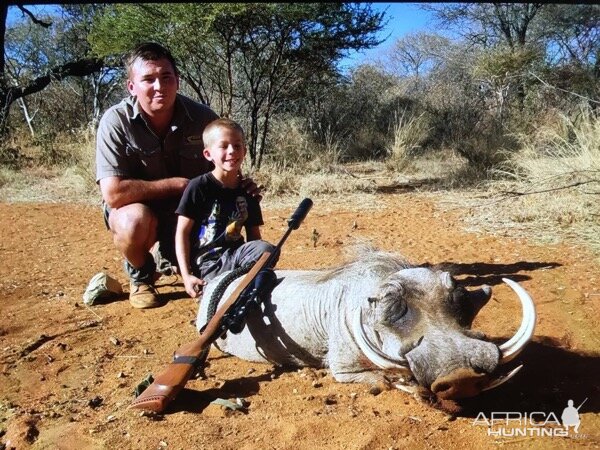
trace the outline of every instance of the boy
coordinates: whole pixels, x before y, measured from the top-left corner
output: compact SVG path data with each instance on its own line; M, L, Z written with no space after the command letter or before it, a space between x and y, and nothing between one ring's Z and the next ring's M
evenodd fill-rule
M214 164L214 170L191 180L186 188L176 211L178 218L175 239L176 255L186 292L193 298L198 297L207 281L222 273L258 260L264 251L273 252L276 247L261 239L260 226L263 222L260 206L257 199L248 194L241 188L240 181L242 177L240 169L246 153L244 133L240 125L230 119L220 118L207 125L202 136L205 147L203 151L204 157ZM246 243L241 233L243 227L246 232Z

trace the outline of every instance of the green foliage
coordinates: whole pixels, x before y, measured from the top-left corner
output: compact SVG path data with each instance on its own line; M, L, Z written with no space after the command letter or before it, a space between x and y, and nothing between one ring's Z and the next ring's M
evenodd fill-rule
M246 128L251 165L260 165L269 132L270 121L275 111L285 109L286 102L297 100L309 85L322 81L326 74L335 74L337 61L348 51L371 47L379 43L374 34L381 29L382 15L371 11L369 4L347 3L305 3L297 4L279 3L209 4L151 4L115 5L106 9L102 18L95 24L89 39L96 54L105 55L121 53L140 41L155 40L169 46L180 63L181 76L195 93L198 99L211 105L222 115L228 115L240 121Z
M535 63L539 63L543 57L543 53L538 48L526 47L516 49L512 49L508 47L499 47L484 52L477 60L473 69L474 76L480 78L498 80L505 82L509 81L511 77L521 76L529 70Z

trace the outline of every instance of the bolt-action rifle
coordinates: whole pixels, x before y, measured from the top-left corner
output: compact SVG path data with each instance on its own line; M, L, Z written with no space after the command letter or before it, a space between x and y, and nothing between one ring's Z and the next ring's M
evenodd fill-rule
M265 269L271 267L273 262L292 230L297 230L313 205L312 199L304 198L288 221L288 229L277 245L273 253L264 252L227 299L203 328L198 338L180 347L174 354L173 360L133 402L129 407L157 412L163 412L169 404L183 388L189 379L197 372L204 360L201 356L212 343L221 337L228 331L237 334L243 330L245 323L245 315L248 309L257 304L266 290L270 290L275 284L274 273Z

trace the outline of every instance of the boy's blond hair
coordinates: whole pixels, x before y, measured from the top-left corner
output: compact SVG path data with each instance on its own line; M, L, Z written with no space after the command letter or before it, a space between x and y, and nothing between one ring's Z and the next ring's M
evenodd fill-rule
M208 147L211 135L215 130L220 129L227 129L239 132L241 135L243 140L245 141L245 134L243 128L236 122L228 118L219 118L209 123L205 128L202 135L203 142L205 147Z

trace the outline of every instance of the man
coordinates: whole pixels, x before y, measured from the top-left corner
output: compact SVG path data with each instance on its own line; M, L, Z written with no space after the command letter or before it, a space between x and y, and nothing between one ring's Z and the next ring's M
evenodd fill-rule
M129 97L107 110L100 121L97 136L96 161L96 179L102 194L105 221L112 234L115 245L125 258L124 265L130 279L130 304L136 308L151 308L162 304L154 285L157 266L155 259L165 259L175 265L174 238L176 222L175 210L189 179L212 170L212 164L203 157L202 131L207 124L219 117L208 107L179 94L179 76L174 59L167 49L157 43L144 43L137 46L125 60ZM259 197L257 186L250 180L246 180L245 190ZM157 241L158 249L153 256L150 252Z

